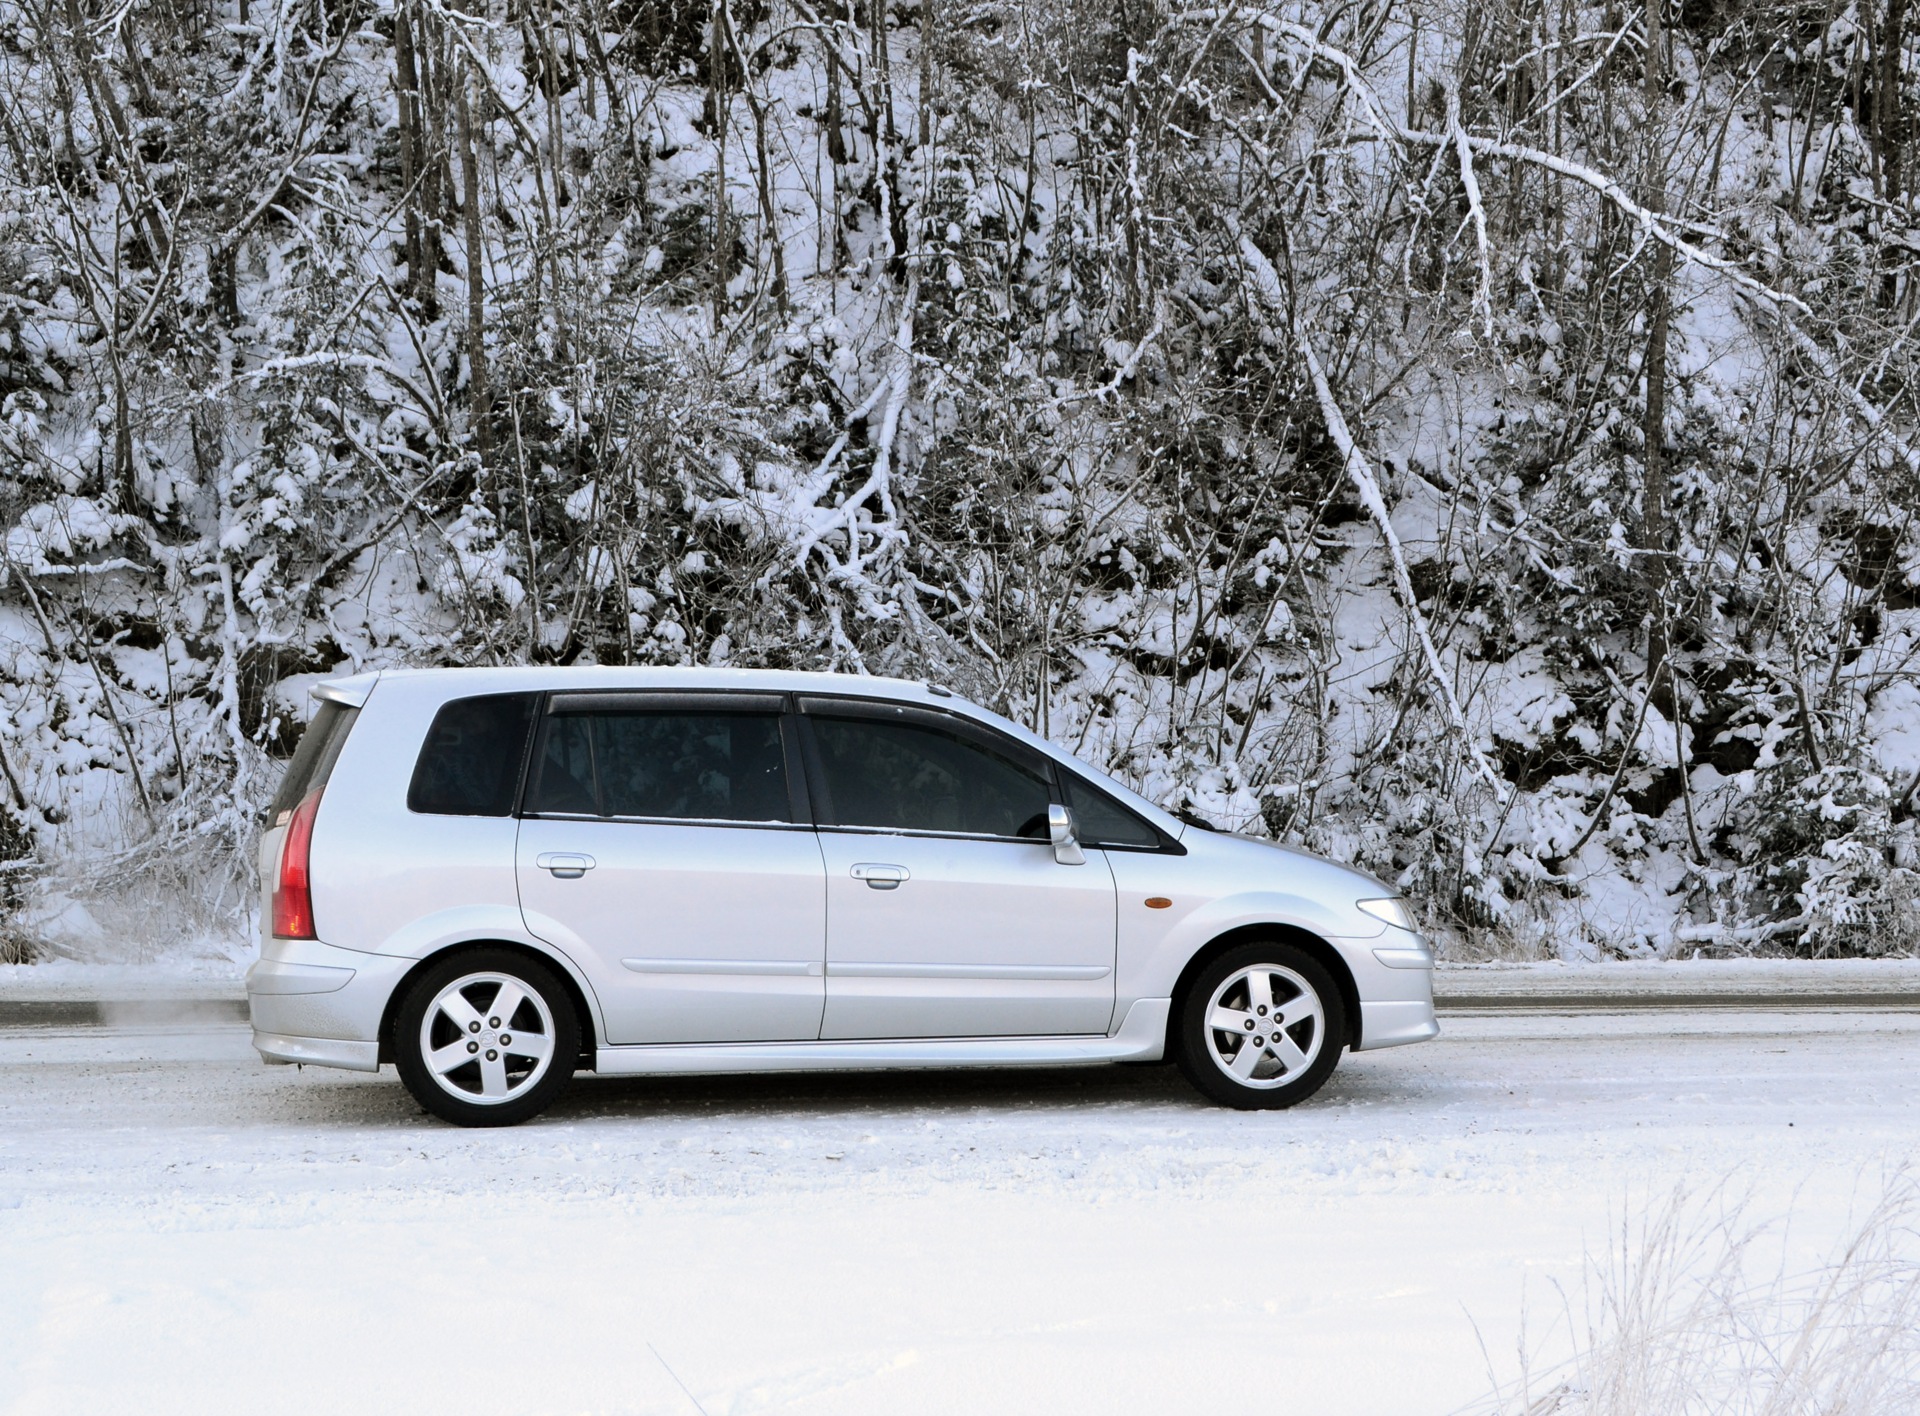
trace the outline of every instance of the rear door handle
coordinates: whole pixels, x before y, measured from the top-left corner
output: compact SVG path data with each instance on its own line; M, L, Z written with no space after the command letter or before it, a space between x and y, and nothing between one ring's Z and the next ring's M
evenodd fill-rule
M580 853L546 852L538 855L535 862L538 867L549 871L558 879L578 879L594 867L595 861L592 856Z
M880 890L893 890L910 878L910 871L904 866L880 863L856 863L850 869L853 878L865 881L869 888Z

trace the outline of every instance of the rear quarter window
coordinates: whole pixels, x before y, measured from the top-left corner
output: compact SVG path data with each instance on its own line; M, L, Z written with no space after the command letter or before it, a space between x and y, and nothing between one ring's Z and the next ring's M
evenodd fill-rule
M504 817L512 814L537 697L532 694L485 695L449 701L439 709L425 738L409 785L408 808L418 814Z

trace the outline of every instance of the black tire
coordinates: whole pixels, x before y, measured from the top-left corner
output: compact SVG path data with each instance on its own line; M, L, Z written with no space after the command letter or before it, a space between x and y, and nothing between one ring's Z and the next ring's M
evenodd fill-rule
M1318 1091L1335 1069L1348 1032L1343 998L1325 966L1300 946L1275 939L1235 945L1199 969L1180 1002L1174 1021L1173 1054L1184 1075L1199 1092L1219 1105L1248 1110L1284 1109L1305 1100ZM1269 1019L1282 1009L1300 1015L1273 1031ZM1223 1016L1233 1017L1233 1029L1214 1027L1216 998ZM1253 992L1264 975L1270 1001L1263 1003Z
M568 991L553 968L516 951L499 948L478 948L460 951L430 965L410 984L396 1015L392 1045L398 1073L412 1095L432 1114L461 1126L490 1127L516 1125L545 1110L567 1085L580 1055L580 1024ZM509 1010L503 1017L494 1008L511 987L524 996L506 998ZM456 1059L452 1066L443 1065L451 1051Z

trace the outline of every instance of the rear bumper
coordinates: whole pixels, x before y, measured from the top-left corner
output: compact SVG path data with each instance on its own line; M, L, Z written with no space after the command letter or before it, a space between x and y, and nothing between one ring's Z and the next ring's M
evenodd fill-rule
M247 976L248 1000L256 1050L269 1062L293 1062L369 1071L377 1069L380 1029L390 998L414 960L343 949L316 941L273 940Z
M301 1037L261 1031L257 1026L253 1034L253 1045L265 1062L273 1064L295 1063L334 1067L366 1072L378 1072L378 1042Z

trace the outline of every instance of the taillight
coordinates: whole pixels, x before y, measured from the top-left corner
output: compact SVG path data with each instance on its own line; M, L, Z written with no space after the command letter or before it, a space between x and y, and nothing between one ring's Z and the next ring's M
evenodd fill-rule
M311 893L310 854L312 830L322 792L316 789L304 799L293 812L288 823L281 853L279 873L272 899L274 937L290 939L316 939Z

